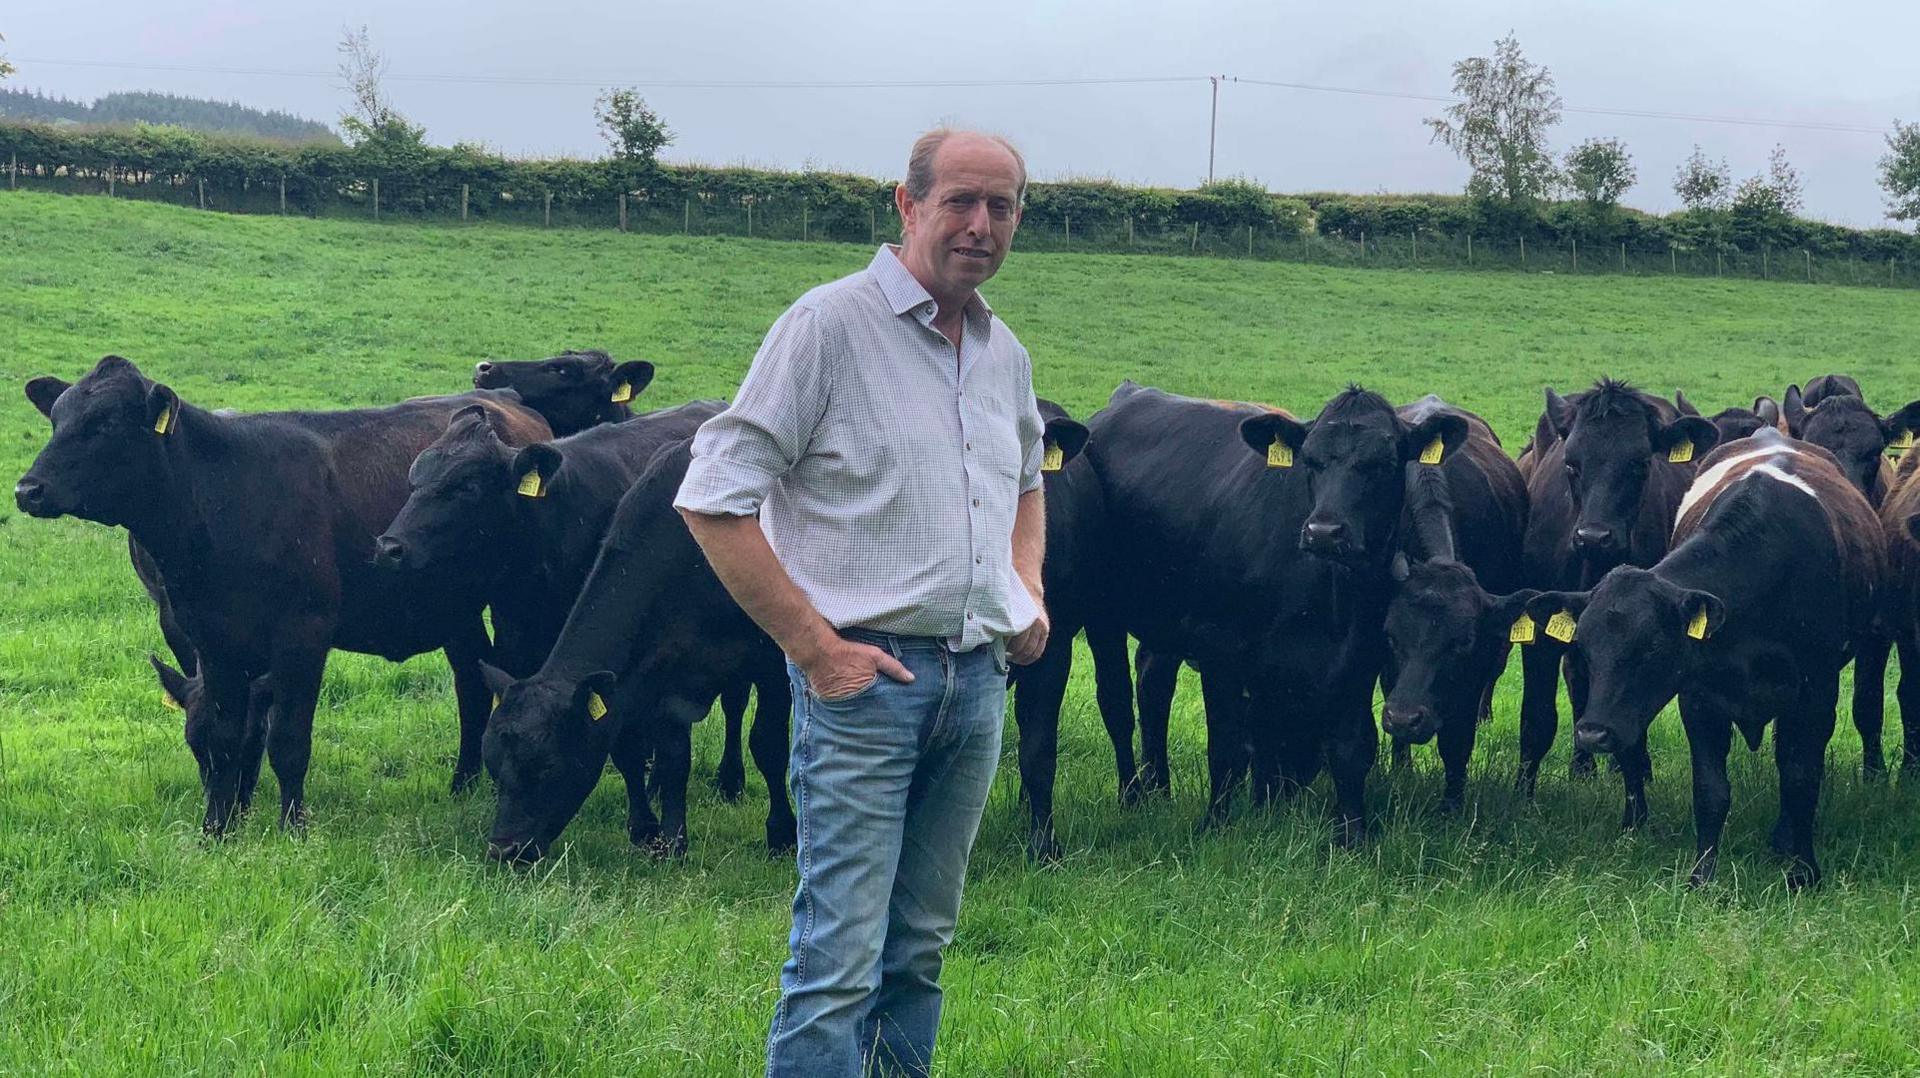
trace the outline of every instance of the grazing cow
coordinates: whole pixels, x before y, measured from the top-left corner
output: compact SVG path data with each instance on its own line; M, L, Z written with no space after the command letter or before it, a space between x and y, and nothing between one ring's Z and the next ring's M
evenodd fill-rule
M488 700L478 667L490 644L477 610L435 588L396 587L374 572L373 539L405 500L407 466L459 413L480 416L510 438L525 443L550 436L546 423L511 394L488 392L425 398L377 409L220 416L195 407L121 357L108 356L77 383L37 377L26 394L53 422L53 435L16 488L16 502L29 514L49 518L67 515L123 527L159 570L172 616L195 647L204 688L186 726L207 796L204 830L219 835L250 801L263 746L280 781L282 823L303 823L313 713L328 651L337 648L399 659L443 649L453 670L461 720L461 751L453 786L463 788L477 776ZM271 676L271 715L249 715L250 685L261 675Z
M1569 658L1590 679L1587 705L1575 724L1575 740L1591 751L1642 755L1649 724L1676 694L1691 748L1697 852L1691 883L1706 884L1714 874L1731 795L1725 762L1735 728L1754 749L1772 720L1781 806L1772 846L1789 860L1787 880L1796 889L1821 878L1814 847L1814 822L1827 745L1834 730L1840 674L1858 637L1870 631L1879 610L1875 587L1885 574L1884 547L1872 508L1843 475L1831 454L1770 430L1714 451L1684 498L1671 551L1649 570L1626 565L1609 572L1592 591L1542 593L1527 608L1534 622L1573 617ZM1635 827L1647 818L1643 794L1630 802L1623 824Z
M1108 501L1118 620L1126 630L1160 655L1183 657L1200 671L1207 709L1210 794L1205 824L1224 821L1235 787L1252 766L1255 798L1263 801L1312 781L1324 756L1335 783L1339 842L1350 845L1364 836L1364 783L1378 747L1370 700L1384 652L1381 624L1388 589L1387 564L1397 546L1407 462L1423 458L1437 464L1466 440L1468 423L1458 415L1440 414L1410 426L1380 396L1354 387L1332 398L1311 423L1273 412L1178 397L1127 382L1091 421L1088 454Z
M545 418L556 437L566 437L599 424L625 421L631 414L630 403L649 385L655 374L654 365L641 359L616 363L605 351L570 351L542 360L516 361L484 361L476 364L472 381L476 389L514 389L524 401Z
M1680 415L1672 404L1609 378L1565 399L1547 388L1543 424L1551 428L1554 438L1541 452L1528 483L1529 512L1523 551L1526 584L1541 589L1587 589L1615 565L1651 566L1667 552L1676 512L1699 460L1718 440L1718 431L1704 417ZM1558 730L1557 696L1563 647L1557 640L1544 639L1523 651L1524 686L1521 713L1521 761L1516 787L1531 797L1539 767ZM1576 721L1586 705L1586 683L1578 668L1568 668L1567 685ZM1643 745L1637 751L1615 755L1632 787L1640 780L1633 772L1646 766ZM1592 756L1576 745L1571 768L1576 777L1592 773Z
M1468 438L1437 468L1414 461L1405 467L1406 490L1400 538L1404 554L1393 562L1395 588L1384 618L1389 648L1381 726L1394 740L1396 758L1404 759L1407 746L1438 738L1446 776L1442 810L1456 809L1463 799L1465 774L1479 722L1490 705L1492 688L1506 665L1510 630L1527 593L1513 594L1522 580L1521 546L1527 511L1526 486L1493 432L1481 418L1430 395L1397 410L1401 420L1412 428L1441 413L1458 415L1468 423Z
M796 824L785 790L790 692L783 654L736 603L715 576L672 503L691 458L690 439L665 447L620 500L594 565L551 651L537 673L520 680L486 666L487 685L500 699L485 734L484 757L499 797L488 854L504 861L537 861L554 842L596 786L609 757L627 779L630 841L661 855L679 854L687 845L685 807L692 724L705 716L726 685L750 680L759 694L749 749L768 786L767 846L774 852L794 846ZM648 799L647 768L651 757L662 810L657 820Z
M1912 401L1883 419L1857 394L1829 392L1816 404L1808 405L1799 386L1790 386L1785 395L1783 409L1789 433L1795 438L1817 445L1835 455L1845 475L1877 509L1891 488L1894 468L1887 456L1890 447L1912 444L1915 431L1920 429L1920 400ZM1823 376L1831 380L1845 376Z
M1106 599L1114 583L1106 568L1107 532L1099 480L1081 454L1089 431L1051 400L1037 401L1045 425L1042 473L1046 504L1046 550L1043 565L1043 590L1051 626L1047 648L1032 665L1012 667L1022 794L1029 801L1030 823L1026 851L1036 861L1058 860L1059 848L1053 829L1053 792L1057 768L1059 715L1072 667L1074 640L1090 611ZM1131 725L1121 731L1110 730L1121 785L1134 776Z
M1785 431L1780 405L1769 396L1757 396L1751 409L1735 406L1726 408L1708 418L1719 433L1718 444L1723 445L1736 439L1747 437L1763 428L1773 428ZM1681 415L1702 415L1680 390L1675 392L1675 405Z

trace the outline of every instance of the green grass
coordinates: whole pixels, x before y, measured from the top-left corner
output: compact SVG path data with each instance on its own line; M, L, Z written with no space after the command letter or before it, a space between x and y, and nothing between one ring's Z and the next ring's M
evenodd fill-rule
M1791 897L1764 845L1776 795L1770 758L1738 754L1722 882L1699 894L1681 885L1692 845L1684 738L1669 715L1655 729L1651 827L1620 835L1617 781L1569 782L1563 738L1532 806L1512 798L1518 670L1509 676L1475 762L1465 815L1437 818L1438 761L1372 784L1378 839L1356 855L1330 851L1319 797L1196 839L1205 768L1197 686L1186 681L1174 713L1175 799L1123 811L1083 660L1064 717L1059 814L1066 862L1046 871L1025 865L1011 730L948 965L942 1072L971 1075L1491 1072L1883 1073L1920 1071L1919 785L1863 786L1855 734L1842 718L1821 813L1825 887ZM317 722L307 838L282 836L261 812L224 844L202 842L197 773L141 656L162 642L116 531L80 521L30 521L7 507L0 529L0 1073L443 1072L709 1075L755 1069L784 948L792 867L760 852L760 780L739 807L697 790L690 857L656 864L625 847L619 779L610 775L547 864L516 874L483 861L490 796L447 796L455 736L448 678L439 659L334 658ZM18 476L47 434L17 387L41 372L76 378L105 352L127 355L197 404L248 409L370 404L463 386L473 361L593 346L660 364L650 403L730 393L769 322L805 288L862 266L869 253L849 246L246 218L97 199L0 196L0 464ZM1364 271L1152 257L1014 254L989 295L1034 354L1038 388L1084 416L1125 376L1200 396L1259 398L1307 412L1351 378L1400 400L1435 389L1487 416L1516 450L1539 411L1541 384L1571 389L1605 372L1719 408L1830 370L1855 373L1882 409L1920 395L1920 302L1910 293L1738 282ZM698 729L696 776L712 772L719 731Z

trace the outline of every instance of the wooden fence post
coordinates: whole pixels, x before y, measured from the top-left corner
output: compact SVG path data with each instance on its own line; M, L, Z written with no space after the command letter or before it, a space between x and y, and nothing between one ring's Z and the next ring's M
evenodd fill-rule
M745 205L746 213L746 235L750 238L752 235L753 209L752 202L748 201Z
M1523 266L1526 262L1526 251L1524 239L1524 234L1519 239L1520 260Z
M623 191L618 194L618 230L623 233L627 231L628 226L627 207L627 194Z
M379 214L379 204L380 200L379 191L379 180L377 177L372 180L372 212L373 216L377 221Z
M1806 278L1809 284L1812 282L1811 273L1811 258L1809 249L1803 249L1803 255L1805 256L1806 270Z
M1247 247L1248 257L1252 258L1254 253L1253 249L1254 239L1254 226L1249 223L1248 230L1248 240Z
M108 192L109 197L113 197L116 191L117 163L110 163L108 174Z
M870 223L870 244L877 243L877 212L871 205L869 209Z
M1769 275L1770 248L1763 247L1763 279L1767 279Z
M1577 236L1571 240L1572 261L1571 262L1571 272L1578 273L1578 259Z
M1411 243L1412 261L1417 264L1418 258L1417 235L1417 230L1411 230L1410 235Z
M1128 237L1127 241L1130 247L1134 244L1134 218L1130 215L1127 220L1127 231Z
M1063 244L1070 244L1071 238L1071 219L1070 214L1063 217L1064 225L1064 235Z
M1190 253L1197 253L1197 222L1193 222L1191 226Z
M463 222L468 220L469 191L469 184L462 182L461 189L461 219Z
M1677 255L1674 247L1670 243L1670 268L1672 273L1677 275Z
M279 211L281 215L285 215L286 211L286 189L285 178L284 174L279 177L278 185L279 203Z
M17 173L18 169L16 152L10 152L9 171L9 190L13 190L17 189Z
M1473 247L1472 243L1473 239L1471 232L1467 236L1467 262L1470 267L1473 263Z
M205 186L203 177L197 177L198 203L199 210L206 210Z
M1366 255L1366 234L1363 229L1360 234L1359 247L1359 257L1363 262Z
M1628 271L1626 245L1622 241L1621 248L1621 265L1623 274Z
M690 235L690 199L683 199L683 235Z
M803 242L808 241L810 229L810 206L803 204L803 234L802 238Z
M551 209L553 197L551 191L547 189L544 193L543 222L543 227L551 228Z
M1723 276L1723 252L1716 250L1716 276Z

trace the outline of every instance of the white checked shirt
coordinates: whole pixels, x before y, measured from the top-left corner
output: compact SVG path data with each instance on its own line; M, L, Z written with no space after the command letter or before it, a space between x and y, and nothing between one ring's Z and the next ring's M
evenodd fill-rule
M959 651L1018 634L1039 615L1012 565L1011 537L1018 496L1041 487L1043 425L1035 403L1029 355L977 293L965 307L960 350L932 326L936 304L888 246L881 247L867 269L804 294L771 328L730 408L701 427L692 446L692 463L675 500L675 507L713 515L759 515L771 547L790 576L832 626L945 638Z

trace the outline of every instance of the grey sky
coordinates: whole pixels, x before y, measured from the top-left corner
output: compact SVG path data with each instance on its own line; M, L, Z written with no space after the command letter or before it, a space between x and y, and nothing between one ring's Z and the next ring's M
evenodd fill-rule
M810 4L534 4L476 0L330 5L97 0L0 8L0 33L20 70L12 83L85 99L118 89L154 89L231 99L335 121L345 100L337 79L66 66L50 60L332 72L340 27L365 22L390 61L388 88L399 107L441 143L472 139L513 154L599 154L590 108L596 87L415 81L405 76L452 74L635 83L679 134L665 157L714 163L826 167L897 176L911 136L938 120L960 121L1005 132L1025 148L1036 177L1088 176L1187 187L1206 177L1208 84L856 89L704 89L645 86L649 80L898 80L1081 78L1218 74L1432 95L1448 93L1452 60L1486 51L1511 28L1531 59L1550 66L1567 105L1887 127L1895 117L1920 121L1920 4L1907 0L1846 0L1820 5L1762 0L1392 3L1370 0L1311 6L1227 0L1179 4L979 1L949 6L863 0L818 0ZM1465 171L1419 124L1439 103L1227 84L1221 91L1217 174L1252 176L1274 190L1459 191ZM1695 142L1730 162L1736 179L1759 172L1777 141L1804 175L1809 213L1853 226L1885 225L1875 163L1885 148L1880 135L1569 113L1554 135L1558 150L1595 134L1625 139L1641 175L1627 202L1657 211L1676 208L1670 177Z

